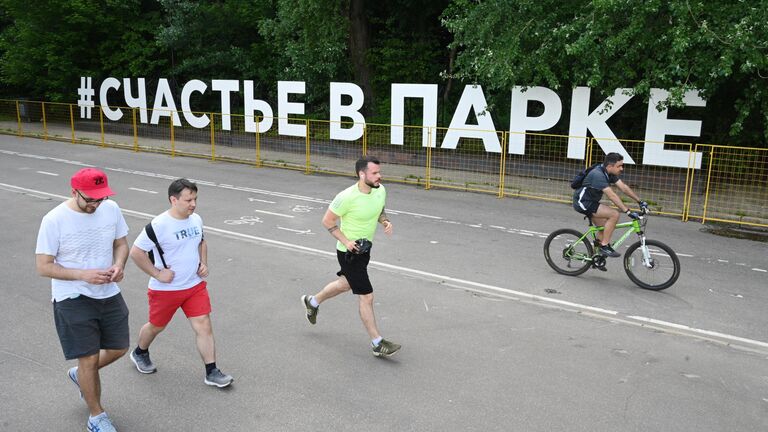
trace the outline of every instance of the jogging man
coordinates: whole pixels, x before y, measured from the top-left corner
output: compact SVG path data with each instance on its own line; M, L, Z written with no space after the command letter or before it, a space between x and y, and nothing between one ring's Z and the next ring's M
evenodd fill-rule
M610 186L614 184L625 194L638 202L641 208L647 208L648 204L640 199L634 191L620 179L624 166L623 157L620 153L611 152L605 156L603 164L592 169L583 180L582 186L573 193L573 206L576 211L589 217L594 225L604 227L604 231L598 234L598 239L595 245L600 253L608 257L617 257L622 256L612 248L610 244L611 237L620 216L619 212L611 207L600 203L604 193L615 206L631 218L635 219L639 217L638 213L631 211L621 200Z
M386 191L381 184L380 161L370 156L359 159L354 166L359 180L353 185L337 194L323 218L322 224L337 241L337 259L341 268L337 274L338 278L325 286L320 292L313 296L306 295L302 296L302 303L306 309L306 317L313 326L316 322L320 304L327 300L350 290L359 297L359 313L364 326L370 337L373 355L388 357L397 352L401 346L384 339L377 328L373 305L374 296L367 269L370 258L370 243L358 241L363 239L372 240L378 223L383 225L385 233L391 235L393 227L385 211Z
M129 347L128 309L117 284L123 279L128 253L127 235L128 227L118 205L107 198L115 193L110 189L106 173L94 168L83 168L71 177L71 198L57 206L43 217L36 244L36 270L42 276L51 278L53 312L55 325L66 360L78 359L78 365L68 370L68 377L78 388L89 409L90 415L87 422L87 431L111 432L116 430L101 404L101 384L99 370L123 356Z
M227 387L234 379L216 367L215 344L210 316L211 306L206 282L202 278L208 277L207 246L203 236L203 223L201 217L195 213L198 188L195 183L183 178L172 182L167 190L171 208L154 218L151 223L160 251L145 228L136 239L129 254L139 268L150 276L148 292L149 306L149 321L140 328L138 346L129 354L139 373L148 374L156 372L156 368L150 358L149 347L159 333L163 331L177 310L181 308L189 320L196 335L196 344L205 366L205 384L218 387ZM149 259L148 251L153 253L154 263Z

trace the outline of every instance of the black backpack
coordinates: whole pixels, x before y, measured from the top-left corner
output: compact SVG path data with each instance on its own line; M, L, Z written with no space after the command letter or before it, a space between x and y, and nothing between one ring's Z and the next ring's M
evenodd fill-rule
M162 263L164 268L168 268L164 259L163 255L164 253L159 243L156 235L152 226L151 222L145 226L145 230L149 238L155 245L159 254ZM148 254L150 260L154 265L155 260L153 251L149 251Z
M597 163L578 172L571 181L570 185L572 189L578 189L582 187L583 181L589 173L595 168L603 164Z

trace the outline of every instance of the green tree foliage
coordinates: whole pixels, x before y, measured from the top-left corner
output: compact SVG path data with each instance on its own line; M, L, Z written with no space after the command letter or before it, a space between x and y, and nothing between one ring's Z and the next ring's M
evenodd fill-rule
M275 14L273 18L263 20L260 24L260 33L274 45L276 55L270 60L275 64L277 69L271 78L272 83L278 80L295 80L307 82L306 100L313 113L327 112L328 83L332 81L345 81L351 77L351 69L347 61L347 43L349 36L349 22L347 16L349 2L344 0L276 0Z
M189 0L161 0L164 22L157 30L157 42L170 52L170 67L165 72L166 78L170 78L175 90L180 94L180 87L191 79L211 80L222 79L253 80L256 97L269 95L275 86L275 74L278 70L275 60L276 48L271 40L261 36L259 28L262 22L273 17L273 0L263 0L248 2L237 0L228 0L204 2ZM204 109L218 109L218 99L209 93L208 100L200 101Z
M98 79L108 76L128 77L133 76L152 76L165 68L166 62L162 49L154 42L154 35L160 23L159 5L152 1L130 0L81 0L77 1L55 0L32 2L21 0L0 0L0 8L13 19L13 24L4 27L0 36L0 51L2 58L0 69L0 81L11 87L17 96L56 101L71 101L81 76L92 76Z
M697 88L708 103L706 124L718 125L708 134L716 139L724 137L721 132L728 131L732 141L748 144L768 140L768 0L707 2L682 0L573 0L566 6L561 1L549 0L484 1L454 0L443 16L444 25L454 36L453 46L459 50L454 77L482 84L492 90L506 90L515 85L540 85L555 89L566 90L576 86L590 86L607 97L617 88L631 87L633 93L647 99L651 88L670 89L670 97L657 107L681 107L683 92Z

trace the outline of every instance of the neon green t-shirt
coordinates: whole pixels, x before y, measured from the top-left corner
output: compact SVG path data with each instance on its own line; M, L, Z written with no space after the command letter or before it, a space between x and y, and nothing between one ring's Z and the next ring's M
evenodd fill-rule
M372 241L377 227L378 219L385 205L386 191L384 187L372 188L369 194L360 193L357 182L355 184L337 194L328 208L341 219L340 230L350 241L365 238ZM347 249L341 242L337 242L337 249L345 253Z

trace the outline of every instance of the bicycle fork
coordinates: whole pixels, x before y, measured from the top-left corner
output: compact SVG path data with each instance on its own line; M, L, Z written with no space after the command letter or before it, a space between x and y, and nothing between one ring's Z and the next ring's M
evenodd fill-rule
M642 264L647 268L652 268L653 264L649 249L646 244L646 239L644 235L640 235L640 249L642 253Z

